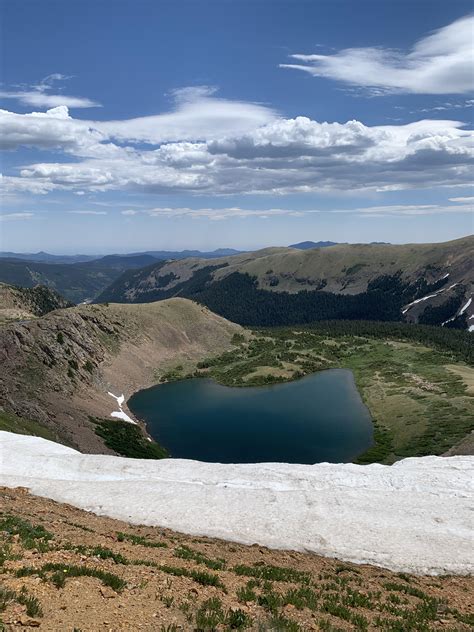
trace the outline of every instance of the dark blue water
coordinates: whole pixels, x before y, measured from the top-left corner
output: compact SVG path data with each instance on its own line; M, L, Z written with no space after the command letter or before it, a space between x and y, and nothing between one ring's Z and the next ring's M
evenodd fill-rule
M199 378L159 385L137 393L127 402L131 410L138 418L146 421L148 430L155 440L167 449L172 457L224 463L283 462L295 463L349 462L373 444L373 428L369 412L358 394L351 371L336 369L317 373L296 381L269 386L242 388L232 388L220 385L209 379Z

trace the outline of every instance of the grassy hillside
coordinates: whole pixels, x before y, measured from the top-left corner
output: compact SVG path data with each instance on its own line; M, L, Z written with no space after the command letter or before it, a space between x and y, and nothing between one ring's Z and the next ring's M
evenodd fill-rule
M474 281L472 262L474 255L474 237L441 244L417 244L397 246L387 244L343 245L305 250L286 248L274 248L213 260L186 259L182 261L164 262L136 271L128 271L101 294L97 300L136 303L160 300L174 296L183 296L197 300L228 319L250 326L265 326L312 322L317 320L338 319L402 320L439 325L447 320L446 326L465 328L474 310L472 305L461 312L471 294Z

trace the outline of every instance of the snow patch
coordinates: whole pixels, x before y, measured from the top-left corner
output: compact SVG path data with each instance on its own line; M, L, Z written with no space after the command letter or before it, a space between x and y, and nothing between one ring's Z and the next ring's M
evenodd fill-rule
M466 574L474 571L474 550L472 546L472 521L474 456L407 458L391 466L380 465L330 464L302 465L278 463L244 464L213 464L179 459L145 460L102 455L86 455L64 446L36 437L0 432L0 485L28 487L34 493L96 513L138 524L166 527L185 533L220 538L241 543L304 551L359 563L371 563L397 571L432 574Z
M441 293L445 291L448 291L455 287L459 283L455 283L453 284L447 288L443 288L430 295L417 299L414 301L406 305L404 309L402 310L402 314L406 314L407 311L414 305L423 301L433 298L437 296Z
M116 400L119 407L119 411L115 411L111 413L112 417L121 419L132 424L136 425L136 422L132 419L123 411L122 406L125 400L123 393L121 396L117 396L110 392L107 393Z
M472 302L472 298L469 298L467 302L465 304L461 309L459 313L459 315L462 315L467 308L469 307Z

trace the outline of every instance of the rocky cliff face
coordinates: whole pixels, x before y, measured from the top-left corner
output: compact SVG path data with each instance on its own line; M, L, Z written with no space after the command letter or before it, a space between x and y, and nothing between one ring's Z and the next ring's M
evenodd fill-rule
M97 306L83 305L65 310L59 310L30 322L11 324L0 329L0 363L2 367L0 378L0 405L3 410L41 423L55 432L59 440L88 452L110 452L96 434L89 416L110 418L111 413L117 406L108 391L128 397L135 391L157 382L157 372L181 363L193 363L212 353L218 353L228 348L232 336L241 329L203 307L184 299L172 299L158 304Z

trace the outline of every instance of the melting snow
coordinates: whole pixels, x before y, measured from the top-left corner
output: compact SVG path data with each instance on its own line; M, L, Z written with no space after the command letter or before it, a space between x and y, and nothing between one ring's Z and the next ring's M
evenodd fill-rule
M447 288L443 288L430 295L417 299L410 303L406 305L404 309L402 310L402 314L404 314L414 305L420 302L425 301L431 298L433 298L437 296L444 291L448 291L455 287L459 283L455 283L453 284Z
M465 304L461 309L459 313L459 315L462 315L467 308L469 307L472 302L472 298L469 298L467 302Z
M121 396L117 396L110 392L107 393L116 400L119 407L119 411L115 411L111 413L111 416L117 418L121 419L125 421L136 425L136 422L132 419L123 411L122 406L124 402L125 398L123 394Z
M249 544L256 543L275 548L301 550L355 562L376 564L398 571L435 574L444 573L465 574L474 571L474 551L472 544L473 456L409 458L390 466L378 465L330 464L302 465L275 463L226 465L174 459L145 460L99 455L84 455L72 449L40 438L0 432L0 485L28 487L35 494L71 504L86 510L135 523L168 527L188 534L203 535Z

